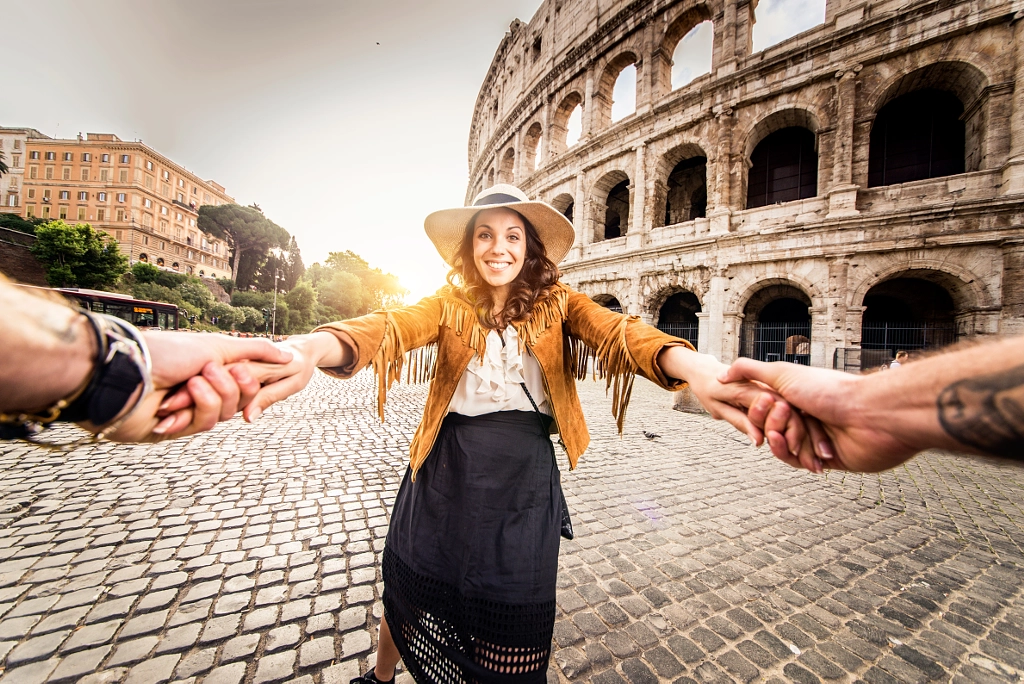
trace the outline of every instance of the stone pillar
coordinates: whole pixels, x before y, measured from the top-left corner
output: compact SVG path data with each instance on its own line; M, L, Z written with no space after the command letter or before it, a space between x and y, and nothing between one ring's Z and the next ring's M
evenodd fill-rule
M999 334L1024 334L1024 238L1005 242L1002 247L1003 253L1002 298L1002 308L999 326Z
M850 346L846 327L847 319L847 302L849 258L846 254L829 260L828 265L827 306L828 311L827 322L825 357L826 366L831 368L831 360L836 349Z
M516 129L515 133L512 140L512 144L514 152L514 157L511 184L518 184L524 176L523 158L521 141L522 135L521 127ZM524 175L530 175L528 173Z
M1015 15L1014 32L1015 68L1014 77L1015 85L1013 93L1012 110L1010 122L1010 155L1003 171L1001 190L1003 194L1024 194L1024 16L1019 12Z
M728 280L725 274L725 269L717 269L711 277L708 289L702 302L702 312L698 314L699 327L699 352L711 355L725 363L729 363L735 358L737 351L735 343L738 333L738 326L733 319L733 315L725 311Z
M546 99L541 111L541 124L542 128L541 137L541 141L537 151L540 157L537 162L538 169L546 160L550 158L551 132L549 128L550 114L553 96L549 95Z
M643 142L634 147L635 163L632 184L632 204L630 208L630 216L627 234L627 249L638 249L642 247L645 241L645 236L650 227L644 226L644 211L646 203L646 175L645 168L646 146Z
M830 328L827 306L808 307L811 318L811 351L810 366L815 367L831 367L831 357L826 364L826 350L828 346Z
M736 34L737 12L737 0L726 0L724 8L724 18L723 25L724 31L722 51L722 62L716 70L716 74L720 77L736 71Z
M837 116L834 135L833 160L831 187L828 192L829 202L828 218L858 215L856 200L859 187L852 183L853 145L856 91L856 75L861 69L861 64L836 73L837 82L836 86Z
M695 314L698 319L698 343L697 348L699 353L707 353L710 333L709 327L711 314L706 311L702 311Z
M735 122L734 111L727 107L720 110L716 115L718 144L716 152L715 167L715 185L712 195L714 199L714 208L708 215L712 234L718 234L729 233L731 226L731 194L732 176L731 172L732 158L732 135Z
M578 259L582 258L582 249L583 245L589 243L585 238L585 223L586 203L584 195L584 183L583 179L584 175L581 170L577 175L575 180L573 221L575 236L575 241L571 253L574 259Z
M593 67L589 67L587 71L585 86L584 104L584 108L581 125L582 123L581 139L587 139L592 135L594 116L594 78Z

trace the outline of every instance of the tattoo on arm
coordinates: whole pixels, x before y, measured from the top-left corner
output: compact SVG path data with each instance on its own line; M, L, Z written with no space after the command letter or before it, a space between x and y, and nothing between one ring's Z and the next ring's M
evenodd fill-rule
M1024 461L1024 364L999 373L958 381L941 392L937 402L940 421L945 431L956 440L988 454Z

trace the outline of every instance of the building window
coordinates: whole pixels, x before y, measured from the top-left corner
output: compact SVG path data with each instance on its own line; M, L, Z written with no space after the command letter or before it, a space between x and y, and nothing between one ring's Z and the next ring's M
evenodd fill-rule
M68 200L70 195L69 191L65 190L59 192L59 199L62 200Z
M148 246L149 242L149 238L147 235L143 235L142 238L142 244Z
M100 169L100 182L109 182L109 169Z
M124 209L118 208L115 215L117 222L123 222L125 219L125 213ZM118 231L118 239L120 239L120 231Z
M46 219L50 218L50 206L46 205L42 206L42 211L41 218Z
M184 179L180 179L179 177L178 182L178 186L182 188L184 188L186 187Z
M160 249L162 250L166 248L166 244L164 241L160 241L159 244Z
M105 192L101 192L97 194L97 200L103 202L107 201L107 195Z
M142 219L142 225L148 228L152 227L152 214L143 214Z
M180 212L176 212L176 220L180 222L181 221L183 220L183 216Z
M83 153L82 156L82 161L85 162L90 162L92 161L92 157L91 153Z
M147 160L145 164L145 166L146 170L151 171L152 171L154 167L152 161Z
M63 220L67 219L68 213L68 206L60 205L59 210L59 219Z
M165 183L161 183L161 195L165 197L170 197L170 186Z
M8 197L8 203L7 203L9 207L18 207L18 195L14 194L9 194Z
M119 170L119 182L123 184L128 182L128 170Z
M45 179L49 180L53 180L53 175L54 169L52 166L48 166L45 170Z
M120 163L122 164L126 164L130 163L130 156L128 155L121 155L120 159Z
M144 207L148 209L152 208L152 202L149 198L145 198L143 202Z
M62 170L62 179L65 180L70 180L71 176L71 168L69 167L63 167Z
M35 197L35 190L34 188L30 188L27 192L28 192L28 198L30 199L34 199Z
M21 163L20 165L21 160L19 155L12 155L12 168L16 168L20 167Z
M33 218L35 214L35 205L27 205L26 210L26 218Z
M32 166L29 170L29 175L30 179L36 179L38 175L38 167L34 166Z
M100 208L98 209L97 210L97 221L101 222L105 220L105 209L101 208Z
M79 207L77 211L78 221L86 221L86 207Z
M78 197L79 201L87 201L88 199L88 192L86 191L82 191L78 193Z
M104 163L109 163L110 159L110 155L108 154L102 154L101 157L101 162Z
M40 155L38 151L32 151L28 154L30 155L30 159L34 160L38 160L40 159Z
M51 195L51 193L49 189L45 189L43 193L43 198L44 202L49 202Z
M115 231L115 237L117 241L122 241L123 239L123 231L119 230Z
M170 179L170 175L168 171L167 170L163 170L162 172L162 176L164 180L168 180Z
M118 193L117 196L117 201L120 203L124 203L126 200L126 194L124 193Z
M154 181L152 176L147 175L145 178L145 185L147 189L152 189Z
M47 161L55 161L56 157L56 153L51 151L47 151L45 157Z
M63 160L66 161L71 161L73 160L73 156L71 152L65 152L63 156Z

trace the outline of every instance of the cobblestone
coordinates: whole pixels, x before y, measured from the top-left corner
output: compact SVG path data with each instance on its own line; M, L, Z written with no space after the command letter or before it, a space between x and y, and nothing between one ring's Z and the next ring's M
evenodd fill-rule
M602 386L584 381L579 386L593 441L574 472L559 463L578 538L562 543L550 680L618 684L623 682L1010 681L1024 673L1024 496L1024 470L997 460L966 459L934 451L885 474L817 477L790 469L752 448L726 424L669 410L666 395L638 379L622 438L617 437ZM147 446L95 445L59 457L13 443L0 444L0 509L18 511L0 520L0 684L53 681L89 684L179 680L202 684L293 681L346 682L372 664L380 612L379 562L388 514L403 474L405 454L425 396L425 386L394 386L383 426L373 416L371 378L363 374L344 384L316 375L309 390L274 408L254 427L235 421L188 440ZM662 436L645 440L644 429Z

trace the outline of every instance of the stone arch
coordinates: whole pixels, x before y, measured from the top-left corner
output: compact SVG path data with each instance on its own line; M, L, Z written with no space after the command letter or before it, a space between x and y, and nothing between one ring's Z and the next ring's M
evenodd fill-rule
M814 303L811 289L797 279L787 276L763 279L747 289L740 300L744 316L740 333L740 356L766 361L787 361L809 365L811 352L811 313Z
M164 267L165 265L165 261L162 257L158 257L156 260L156 265L159 267Z
M604 174L592 186L591 195L593 242L605 240L609 230L617 227L619 236L625 235L629 230L629 223L632 212L632 186L630 176L622 170L612 170ZM620 205L622 198L621 191L624 183L627 194L626 208L623 212ZM610 219L617 220L614 226L610 223ZM610 215L614 212L615 216Z
M535 121L529 127L523 137L523 146L520 152L522 163L522 170L524 177L530 175L540 166L542 153L541 148L541 143L543 131L541 124Z
M816 196L819 192L818 135L822 119L810 108L799 106L783 106L763 117L750 126L744 136L744 160L746 171L742 176L742 185L740 195L744 200L744 208L763 206L771 201L752 202L750 195L751 184L761 180L760 159L755 159L755 154L760 152L759 147L762 143L771 144L770 136L785 136L795 138L782 143L787 147L804 144L799 131L804 130L810 133L810 150L800 151L800 158L807 167L799 170L800 177L797 181L800 189L792 199ZM770 169L764 169L766 196L771 199L770 183L773 179ZM813 194L809 194L803 190L813 187ZM752 182L751 172L758 178Z
M623 312L633 312L633 303L629 293L631 284L626 280L609 280L607 281L585 281L578 284L576 289L598 303L603 303L613 299L618 301L622 307Z
M149 259L148 254L146 253L140 253L138 257L138 261L145 263L148 263Z
M172 262L171 268L176 271L180 270L180 266L178 262L174 262L173 264Z
M498 172L498 179L499 183L511 184L515 184L515 157L516 153L514 147L508 147L502 155Z
M576 210L574 198L570 193L563 192L553 198L550 203L551 205L572 223Z
M594 131L601 131L612 124L612 115L613 91L617 80L622 70L631 65L637 65L637 90L639 91L642 77L638 53L631 50L624 50L607 61L595 86L593 98L594 109L591 120Z
M555 110L549 131L550 143L550 155L562 154L569 146L567 142L568 126L569 120L573 113L578 107L582 109L584 101L583 95L576 91L572 91L563 98Z
M668 24L659 46L659 55L657 74L657 86L660 93L666 94L673 90L672 73L674 54L678 45L690 31L705 21L711 21L713 17L712 9L706 4L702 3L685 9Z
M699 325L697 314L702 312L702 304L698 295L685 287L673 286L660 291L653 296L649 303L653 323L660 331L688 340L696 349L699 345Z
M967 312L995 307L999 305L981 278L965 267L958 264L951 259L917 258L905 253L894 253L885 260L889 263L882 268L871 270L871 274L863 278L851 291L849 305L855 307L862 307L868 291L874 286L902 275L907 275L936 283L949 292L958 312Z
M619 299L613 295L609 294L598 294L591 297L594 301L602 306L618 313L624 313L625 310Z
M682 142L664 153L657 162L653 203L653 225L657 227L691 220L689 209L693 209L694 192L703 188L704 211L701 215L706 214L708 189L708 155L698 142ZM696 160L691 173L692 178L688 179L687 186L693 185L693 188L682 188L682 195L684 199L686 217L678 221L671 220L674 215L670 207L679 202L679 198L669 196L681 193L674 182L673 173L680 165L689 160Z
M887 79L871 96L871 111L873 115L869 144L869 187L891 184L884 181L882 150L877 137L884 134L879 128L884 118L887 123L894 109L902 103L914 106L913 99L935 99L935 104L921 103L932 115L941 109L942 93L947 93L958 101L962 110L954 108L947 116L950 125L960 130L945 132L940 138L962 137L963 149L962 168L959 159L952 160L953 166L930 173L923 173L924 177L938 177L952 173L969 172L981 169L986 150L986 138L989 78L978 67L963 61L937 61L907 72L896 74ZM912 174L907 180L917 180L917 174ZM958 148L961 141L955 141Z

